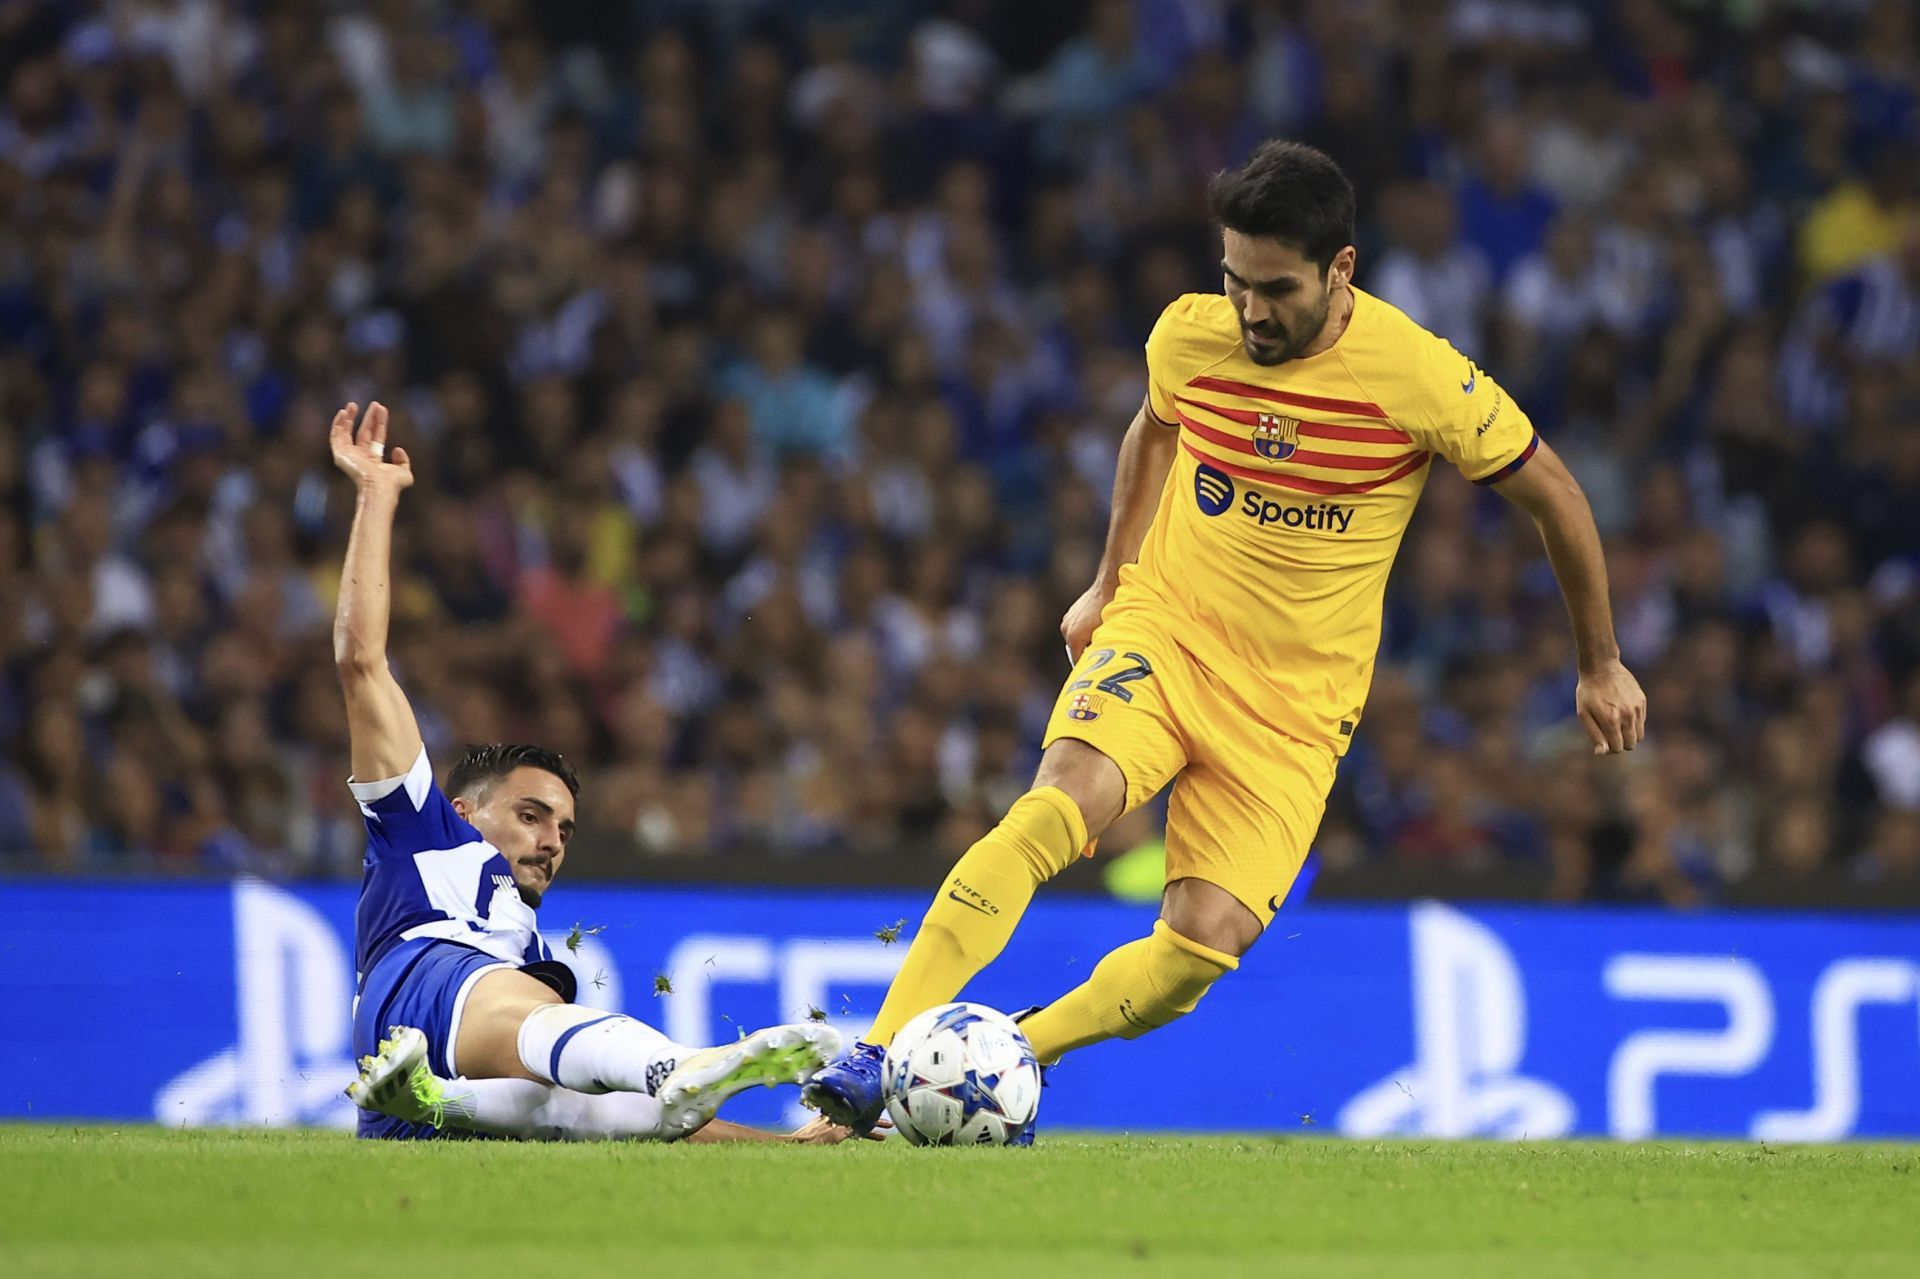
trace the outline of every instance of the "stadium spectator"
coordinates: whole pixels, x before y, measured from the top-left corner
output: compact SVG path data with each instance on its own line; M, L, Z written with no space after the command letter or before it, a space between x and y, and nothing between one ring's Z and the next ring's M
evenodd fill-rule
M1571 651L1536 539L1468 486L1437 474L1390 594L1381 668L1320 840L1329 866L1535 871L1554 897L1705 902L1747 882L1844 871L1873 884L1920 875L1920 237L1913 186L1920 113L1912 6L1092 2L1046 17L997 1L628 7L586 43L569 8L527 2L133 5L17 0L0 52L0 812L8 866L353 876L359 828L340 780L344 730L325 640L347 514L316 434L335 404L381 395L421 479L399 527L393 648L434 751L502 736L548 739L592 776L583 822L615 870L739 850L945 864L1022 788L1061 672L1056 617L1092 574L1119 432L1143 394L1140 342L1173 295L1217 287L1200 179L1277 130L1328 146L1362 192L1359 283L1408 310L1514 389L1589 490L1614 568L1621 637L1656 708L1646 765L1603 775L1567 737Z
M1558 209L1551 195L1533 182L1526 167L1527 125L1513 115L1497 115L1487 120L1478 139L1474 168L1457 190L1463 236L1486 257L1497 281L1504 285L1516 265L1541 248Z
M1457 239L1453 198L1435 183L1405 184L1390 191L1380 205L1381 220L1390 244L1370 273L1373 289L1424 327L1447 339L1463 352L1486 352L1485 316L1492 276L1483 254Z

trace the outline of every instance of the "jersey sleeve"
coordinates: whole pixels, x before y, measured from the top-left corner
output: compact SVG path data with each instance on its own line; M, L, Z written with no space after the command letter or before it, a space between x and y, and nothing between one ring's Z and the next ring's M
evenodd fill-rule
M1498 383L1444 340L1431 336L1419 363L1420 385L1413 425L1419 443L1448 459L1467 479L1482 485L1494 484L1522 467L1538 448L1539 438L1529 418Z
M368 831L368 856L371 861L389 855L411 856L422 851L452 849L482 840L478 831L461 818L435 781L424 745L407 773L398 777L362 782L349 779L348 786L362 811Z
M1147 400L1149 412L1163 425L1174 426L1179 422L1171 388L1185 384L1183 379L1177 375L1175 366L1181 328L1189 322L1188 313L1190 309L1187 297L1182 297L1169 304L1160 315L1148 337L1145 350L1148 380Z

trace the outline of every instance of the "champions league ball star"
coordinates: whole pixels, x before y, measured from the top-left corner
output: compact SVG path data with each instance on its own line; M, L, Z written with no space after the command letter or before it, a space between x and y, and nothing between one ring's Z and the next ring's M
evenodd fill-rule
M930 1009L908 1022L894 1038L886 1054L883 1076L887 1109L896 1128L915 1145L1025 1145L1038 1109L1041 1087L1040 1066L1025 1036L1008 1016L978 1003L954 1003Z

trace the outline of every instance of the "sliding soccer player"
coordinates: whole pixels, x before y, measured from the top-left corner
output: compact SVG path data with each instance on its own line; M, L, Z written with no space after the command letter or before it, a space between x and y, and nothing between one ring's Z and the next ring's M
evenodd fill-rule
M362 1058L359 1077L347 1087L347 1095L365 1112L436 1130L438 1135L474 1135L530 1141L671 1140L682 1136L690 1142L803 1142L807 1144L836 1144L850 1134L843 1128L813 1124L802 1134L771 1133L712 1119L690 1129L684 1100L679 1096L672 1075L659 1098L638 1092L590 1094L526 1079L446 1079L432 1073L430 1046L423 1031L413 1027L393 1027L375 1054ZM707 1111L703 1103L692 1110L696 1120ZM704 1051L717 1055L727 1052L726 1047Z
M1087 981L1021 1022L1042 1062L1107 1038L1136 1038L1191 1012L1212 983L1234 969L1277 912L1310 849L1338 763L1357 732L1377 653L1387 575L1436 455L1513 502L1536 522L1571 615L1578 667L1575 708L1599 755L1631 750L1644 735L1645 696L1617 654L1600 539L1581 489L1521 410L1488 374L1400 311L1354 286L1353 188L1333 160L1306 145L1267 142L1243 168L1216 176L1209 197L1222 230L1224 293L1184 295L1167 307L1147 341L1148 396L1121 444L1106 551L1096 580L1061 623L1075 665L1053 711L1035 784L944 880L865 1040L807 1084L805 1096L830 1121L863 1130L879 1115L884 1045L916 1013L948 1001L1003 949L1038 886L1071 864L1110 823L1172 781L1162 912L1151 933L1103 957Z
M542 1130L577 1128L588 1135L678 1138L710 1124L723 1099L758 1083L799 1083L840 1047L837 1032L815 1023L770 1028L714 1049L690 1049L634 1018L577 1006L574 977L539 937L535 910L560 871L575 824L577 777L560 755L533 745L470 747L450 772L444 793L434 778L413 711L387 664L391 533L400 495L414 480L405 449L387 450L388 411L376 401L356 431L354 403L335 414L329 436L334 462L356 483L357 499L341 582L334 632L335 656L347 704L353 793L365 817L369 838L356 920L353 1046L363 1061L362 1094L373 1074L402 1067L409 1078L526 1081L570 1094L559 1099L526 1087L469 1089L498 1119L518 1104ZM362 1109L361 1137L424 1138L440 1134L436 1127ZM417 1031L425 1054L407 1058L405 1030ZM757 1135L721 1123L708 1137Z

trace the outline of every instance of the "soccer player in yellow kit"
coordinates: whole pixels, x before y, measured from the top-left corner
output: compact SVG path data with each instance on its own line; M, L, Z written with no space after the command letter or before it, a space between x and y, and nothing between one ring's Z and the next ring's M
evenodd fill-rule
M1061 628L1075 665L1053 710L1034 787L953 867L928 913L867 1037L809 1084L806 1095L827 1119L864 1131L880 1113L879 1064L891 1036L918 1012L948 1001L1003 948L1037 887L1072 863L1111 822L1173 781L1166 832L1167 878L1161 915L1150 934L1105 955L1085 982L1021 1023L1041 1061L1110 1037L1134 1038L1187 1014L1269 925L1306 857L1337 768L1360 724L1376 658L1387 575L1437 454L1475 483L1494 486L1535 521L1572 617L1579 672L1574 706L1599 755L1632 750L1644 735L1645 695L1617 655L1600 539L1581 489L1523 412L1485 371L1391 305L1354 287L1353 189L1332 159L1299 143L1267 142L1243 168L1216 175L1209 196L1222 230L1224 294L1186 294L1165 309L1147 341L1148 396L1121 446L1107 544L1097 579L1065 615Z

